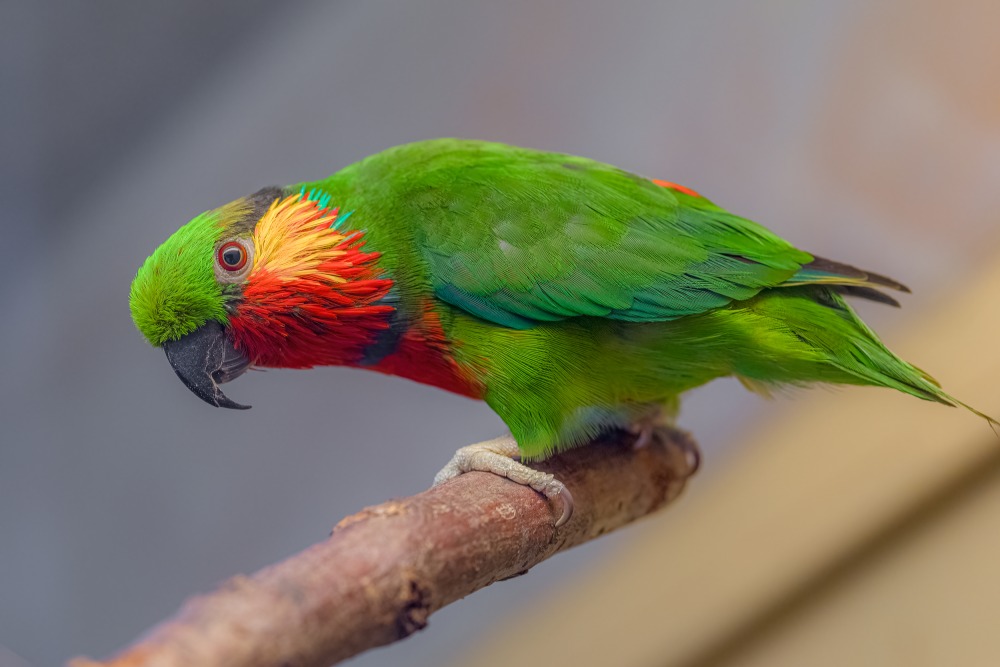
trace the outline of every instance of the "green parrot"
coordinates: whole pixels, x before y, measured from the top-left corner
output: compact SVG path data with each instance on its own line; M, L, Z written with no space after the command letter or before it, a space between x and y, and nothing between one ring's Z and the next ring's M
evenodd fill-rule
M613 429L628 429L644 444L674 419L680 394L718 377L734 376L759 393L778 386L830 383L889 387L931 402L968 407L943 391L931 376L891 353L845 302L845 295L898 305L884 290L909 291L897 281L801 251L758 224L729 212L687 187L636 175L590 159L481 141L441 139L398 146L366 158L322 180L264 189L192 219L163 243L141 266L130 288L130 309L136 326L153 346L162 346L177 375L199 397L216 406L242 409L218 388L251 367L353 366L404 377L487 402L509 427L511 436L484 447L463 448L438 476L437 482L474 468L503 474L565 503L562 520L567 519L572 497L560 482L515 460L537 460Z

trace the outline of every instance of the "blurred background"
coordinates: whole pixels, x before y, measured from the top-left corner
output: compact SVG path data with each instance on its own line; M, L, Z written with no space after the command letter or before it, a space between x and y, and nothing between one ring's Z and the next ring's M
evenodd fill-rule
M191 216L267 185L313 179L398 142L442 136L482 138L595 157L639 173L689 185L806 249L896 277L914 288L902 311L862 304L862 313L896 350L934 373L955 394L997 415L1000 176L1000 5L989 0L706 1L694 2L523 0L296 1L13 2L0 5L0 187L4 206L0 263L0 665L55 665L74 655L106 656L178 608L185 597L282 558L326 536L335 521L367 505L420 491L457 447L501 433L503 424L483 405L397 379L343 369L250 374L226 390L233 399L255 405L249 413L209 409L178 382L161 352L148 347L130 322L128 283L145 255ZM692 393L680 421L700 439L707 462L681 501L655 518L554 559L523 577L489 588L434 615L426 632L354 660L357 667L504 664L530 654L533 663L586 665L982 665L1000 662L995 620L1000 614L1000 448L987 427L967 414L874 390L800 392L770 403L727 381Z

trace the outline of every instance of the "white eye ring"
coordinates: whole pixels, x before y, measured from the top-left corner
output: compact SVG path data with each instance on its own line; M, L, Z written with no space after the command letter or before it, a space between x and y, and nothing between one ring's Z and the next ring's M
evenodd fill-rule
M244 280L252 268L254 256L252 242L241 238L230 238L221 240L214 248L214 261L215 277L219 283L238 283Z

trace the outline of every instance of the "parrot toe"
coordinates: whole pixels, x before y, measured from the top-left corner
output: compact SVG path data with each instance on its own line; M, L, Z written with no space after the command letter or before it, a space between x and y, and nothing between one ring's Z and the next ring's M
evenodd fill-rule
M693 475L699 470L701 463L701 453L697 446L691 438L675 438L676 429L662 423L656 423L649 420L642 420L624 430L637 437L632 445L636 449L643 449L657 442L670 446L679 447L684 455L687 466L687 477Z
M679 444L685 455L688 466L687 477L694 475L700 469L702 458L700 450L694 440L690 438L681 438Z
M473 471L489 472L506 478L519 484L529 487L561 505L559 516L554 524L557 528L565 524L572 516L574 507L572 494L565 485L551 474L530 468L519 461L519 450L516 442L509 434L487 442L479 443L460 448L446 465L434 477L434 487L462 474Z

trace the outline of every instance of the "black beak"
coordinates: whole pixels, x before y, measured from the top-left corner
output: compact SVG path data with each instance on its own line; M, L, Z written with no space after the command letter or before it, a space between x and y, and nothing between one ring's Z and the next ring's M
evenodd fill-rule
M163 345L168 360L177 375L186 386L201 399L215 406L236 409L248 409L252 406L239 404L227 398L217 385L230 381L243 374L249 366L249 360L235 348L226 335L222 325L214 321L210 321L176 341L167 341Z

